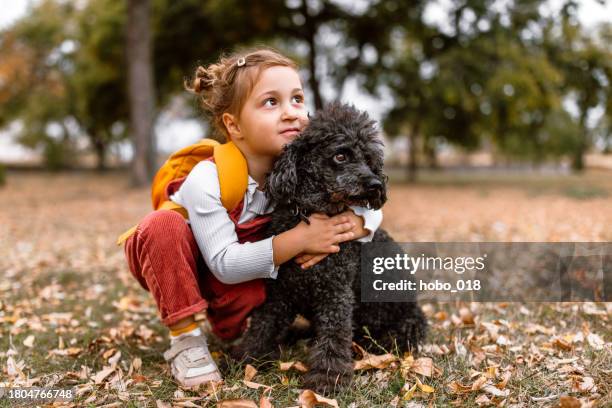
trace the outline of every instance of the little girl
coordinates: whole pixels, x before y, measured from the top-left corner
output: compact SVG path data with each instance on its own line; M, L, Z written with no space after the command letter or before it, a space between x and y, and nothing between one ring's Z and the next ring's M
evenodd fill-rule
M222 57L219 62L206 67L198 67L194 81L186 87L200 96L201 105L210 116L216 129L236 145L246 160L249 174L247 190L241 203L229 213L222 204L217 169L214 160L203 160L196 165L178 188L169 192L169 199L187 209L188 221L175 211L161 210L152 212L140 222L136 231L126 242L125 250L130 270L142 286L154 296L163 324L169 328L171 347L164 354L178 383L187 387L222 379L219 371L209 352L206 339L194 319L194 314L205 309L214 333L223 340L238 338L245 328L248 314L265 300L265 292L262 278L276 278L279 265L293 259L305 268L312 266L330 253L339 252L339 242L355 239L368 241L382 221L382 212L357 208L332 217L313 213L308 223L302 222L292 229L262 240L263 229L273 208L262 190L266 176L271 170L284 145L294 139L306 125L308 120L301 81L294 62L271 48L258 48Z

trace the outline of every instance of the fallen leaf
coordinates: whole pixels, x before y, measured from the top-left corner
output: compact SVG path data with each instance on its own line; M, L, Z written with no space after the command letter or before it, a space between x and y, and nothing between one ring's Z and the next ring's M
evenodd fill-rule
M463 385L455 381L452 381L452 382L448 384L448 388L450 389L452 394L466 394L472 392L472 387Z
M112 356L112 357L108 359L108 363L112 366L116 365L121 357L121 351L117 351L117 353Z
M117 350L116 348L112 348L107 350L102 354L102 358L106 360L108 360L111 356L115 354Z
M258 408L257 404L253 401L252 400L240 399L231 399L233 400L229 400L219 401L217 404L217 408Z
M20 376L18 377L23 377L24 375L20 367L20 364L15 362L15 361L12 356L9 356L7 360L7 373L9 377L10 378Z
M416 372L414 373L420 374L427 377L431 377L433 372L433 360L427 357L423 357L415 360L411 367L411 371Z
M198 405L197 405L191 401L183 401L179 402L175 402L174 401L173 406L177 407L188 408L202 408Z
M386 368L390 364L395 361L397 361L397 357L392 354L376 355L365 353L362 359L354 362L354 370L365 370L374 368L379 369Z
M455 340L453 344L454 350L457 356L465 358L467 355L467 350L463 343L458 339L456 337Z
M432 393L436 390L434 388L428 385L424 384L416 377L415 376L416 382L416 383L421 391L427 393Z
M243 383L248 387L254 389L264 388L265 389L270 389L273 387L266 385L249 381L243 380Z
M472 384L471 389L472 391L476 391L481 390L488 380L486 376L482 375L484 376L481 376Z
M471 365L474 367L478 368L482 362L486 359L486 354L483 349L477 346L473 345L470 349L472 353L472 358Z
M474 317L470 309L464 307L460 309L459 314L461 321L464 325L474 325Z
M605 343L600 336L594 333L589 333L587 336L587 341L591 347L595 349L596 350L601 350L605 347Z
M555 332L555 328L548 328L538 324L528 323L524 331L528 334L534 334L539 333L549 335L553 335Z
M407 391L404 394L402 398L404 400L411 400L414 396L417 386L416 382L412 387L409 387ZM408 383L406 383L403 388L403 389L406 388L407 385L408 387Z
M74 347L71 347L63 349L58 349L50 350L49 353L50 355L67 356L75 356L81 353L84 350L81 348Z
M250 381L254 378L257 373L257 370L252 365L248 364L247 364L245 368L245 373L244 380L246 381Z
M301 405L302 408L313 408L317 405L321 405L339 408L338 402L334 399L329 399L317 394L311 390L304 390L299 396L298 401Z
M280 371L287 371L291 369L295 369L297 371L302 372L306 372L308 371L308 367L303 363L299 361L291 362L293 361L289 362L281 362L280 365Z
M436 313L435 313L433 317L437 320L439 321L443 321L447 319L448 317L447 313L444 311L440 311Z
M139 383L143 383L147 381L148 378L147 377L140 374L135 374L132 376L132 380L133 378L135 384Z
M501 390L494 386L494 385L489 384L482 386L482 390L491 394L497 397L506 397L510 394L510 390Z
M573 349L573 345L569 342L566 340L559 337L555 337L552 341L552 344L558 348L562 350L569 351Z
M577 398L570 396L561 396L559 400L559 408L580 408L581 406L581 402Z
M504 335L500 335L496 340L496 343L501 346L507 346L511 344L512 344L509 339L505 336Z
M260 398L259 404L259 408L274 408L269 397L262 394L262 396Z
M446 345L438 346L440 345L434 344L427 344L422 347L423 354L424 353L428 354L443 355L448 354L450 351Z
M485 374L488 379L495 379L497 376L498 370L498 366L490 366L486 368L486 370Z
M486 322L482 322L481 325L484 326L492 341L494 342L497 340L499 333L499 326L495 325L494 323Z
M35 337L34 335L29 335L23 342L24 346L29 347L27 348L32 348L34 343Z
M132 362L133 369L136 371L139 371L142 365L142 360L138 357L136 357Z
M78 378L82 380L84 380L88 379L91 375L91 368L88 367L84 365L81 365L81 369L78 374Z
M109 367L107 366L97 373L95 375L93 379L95 384L101 384L109 375L115 371L116 367Z
M502 374L502 381L495 385L498 387L496 388L503 389L506 387L507 383L511 377L512 373L509 371L507 371Z
M575 392L591 392L593 393L597 391L597 388L592 377L580 377L573 380L572 385L572 390Z

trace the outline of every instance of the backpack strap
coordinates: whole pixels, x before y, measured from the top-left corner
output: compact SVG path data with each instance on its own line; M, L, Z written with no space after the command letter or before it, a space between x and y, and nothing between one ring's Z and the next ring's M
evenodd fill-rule
M213 154L218 173L221 197L221 202L228 212L237 206L244 197L248 184L248 168L246 160L241 152L232 141L221 145L215 146Z
M153 209L159 209L164 201L167 201L166 188L169 183L175 180L186 176L198 162L205 159L213 156L214 149L221 144L212 139L206 138L194 144L185 147L173 153L169 157L156 174L152 182L151 195Z
M219 144L213 141L213 157L217 168L220 187L221 201L225 209L229 212L237 206L242 200L247 189L248 183L248 165L242 153L232 141L223 144ZM157 210L173 210L178 212L186 219L188 219L187 211L181 206L167 199L158 204ZM137 225L131 228L119 236L117 240L117 245L121 245L136 231ZM210 146L205 139L198 144L205 143L206 146ZM156 184L154 180L154 188L159 188L160 183ZM155 197L153 193L153 205L156 206Z

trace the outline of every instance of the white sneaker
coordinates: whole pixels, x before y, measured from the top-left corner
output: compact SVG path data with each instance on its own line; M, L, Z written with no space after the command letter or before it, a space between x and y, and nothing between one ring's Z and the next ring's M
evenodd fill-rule
M188 336L180 337L174 341L170 348L164 354L164 359L170 363L173 376L178 383L185 387L192 387L204 383L220 381L222 377L215 362L208 349L206 338L203 334L196 336Z

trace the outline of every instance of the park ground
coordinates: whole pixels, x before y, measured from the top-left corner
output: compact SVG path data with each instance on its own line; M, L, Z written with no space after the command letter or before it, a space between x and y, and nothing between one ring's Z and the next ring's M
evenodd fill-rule
M114 245L116 236L149 212L148 189L130 190L126 174L69 173L56 175L10 172L0 198L0 381L22 386L75 387L77 398L65 406L150 407L186 406L261 407L314 406L315 396L299 387L306 344L300 343L283 356L283 362L294 362L267 371L233 366L221 385L184 391L174 383L161 353L168 347L167 332L158 319L154 302L129 274L121 248ZM388 355L384 350L365 356L356 348L355 386L320 406L373 407L484 406L525 406L572 407L612 406L612 303L424 303L432 329L420 355ZM612 173L592 170L581 176L424 173L416 185L403 184L392 173L388 204L384 207L384 227L399 241L612 241ZM216 358L224 358L219 343L212 343ZM0 399L0 406L11 406L7 399Z

